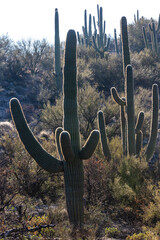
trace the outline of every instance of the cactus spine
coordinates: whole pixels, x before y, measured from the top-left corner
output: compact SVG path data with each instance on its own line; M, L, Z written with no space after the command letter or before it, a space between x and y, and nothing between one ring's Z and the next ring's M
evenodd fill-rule
M20 137L26 149L30 154L37 162L41 167L48 171L53 172L64 172L65 189L67 209L69 217L70 223L75 227L81 228L83 225L83 187L84 183L83 168L83 159L87 159L90 158L96 147L99 139L99 131L96 130L92 131L85 144L81 149L80 143L79 122L78 120L77 97L76 63L76 35L74 30L69 30L66 41L65 55L65 59L63 83L63 112L64 110L63 119L63 128L58 128L55 133L56 137L57 147L61 161L55 158L46 152L38 142L29 128L26 121L21 107L19 101L15 98L11 99L10 106L12 117Z
M94 26L95 30L94 36L92 36L94 47L99 54L100 54L101 58L104 58L104 53L108 51L110 42L110 38L107 39L107 35L105 33L105 24L106 26L105 20L103 23L103 10L101 6L99 9L99 5L97 5L97 9L98 21L97 20L98 29L99 33L97 35L97 30L95 22L95 17L93 17Z
M144 113L140 112L138 116L136 125L135 127L134 104L134 82L132 70L132 66L130 64L130 58L128 42L127 25L127 21L125 17L122 17L121 22L121 36L122 40L123 60L123 68L125 72L125 98L120 98L115 87L111 88L111 94L115 102L120 105L121 123L121 133L123 148L123 155L129 154L130 155L139 155L141 150L143 137L142 128L144 117ZM149 161L152 157L154 152L157 135L158 129L158 116L159 102L158 95L159 93L157 84L153 84L152 89L152 120L150 133L150 137L145 153L146 160ZM101 142L104 149L105 143L102 142L105 141L105 137L102 137L104 134L104 126L102 129L102 123L100 123L102 116L100 119L100 114L102 115L103 113L99 111L98 116L99 126L101 137ZM108 150L108 144L107 146L107 152ZM105 153L104 154L106 157Z
M59 28L59 19L58 10L56 7L55 12L55 74L54 72L56 79L56 83L58 91L61 91L62 89L62 75L61 64L60 49L60 45Z

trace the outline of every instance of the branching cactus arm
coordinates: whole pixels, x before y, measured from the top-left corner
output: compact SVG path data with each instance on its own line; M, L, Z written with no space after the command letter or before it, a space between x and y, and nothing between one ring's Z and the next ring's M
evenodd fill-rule
M79 154L80 158L86 160L84 159L88 159L92 156L93 152L94 152L99 140L99 131L95 130L93 130L89 136L85 144L82 148Z
M62 172L63 170L63 162L58 160L46 152L40 144L36 139L30 129L26 121L22 108L18 99L14 98L12 98L10 102L10 107L12 115L12 118L14 122L20 137L20 138L29 154L31 155L42 168L50 172Z
M108 144L107 136L105 128L105 124L103 112L101 111L99 111L98 114L98 123L100 132L101 142L102 148L104 155L107 159L109 162L111 158L111 156Z

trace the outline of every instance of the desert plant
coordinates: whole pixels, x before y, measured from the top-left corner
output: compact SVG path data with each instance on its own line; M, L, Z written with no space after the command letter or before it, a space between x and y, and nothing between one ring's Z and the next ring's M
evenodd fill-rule
M159 51L158 42L157 37L158 39L158 34L160 30L160 14L159 17L157 25L154 20L151 17L151 21L148 25L149 30L151 37L151 48L154 55L159 55ZM144 25L142 29L143 33L143 37L145 45L146 48L150 48L147 35L146 33L146 29Z
M123 60L123 69L125 76L125 98L120 98L117 92L116 88L112 87L111 89L111 93L114 100L120 106L121 124L121 133L123 148L123 154L135 155L139 155L141 150L143 135L142 131L141 131L143 123L144 117L144 112L141 111L138 116L137 122L135 127L134 93L134 82L133 78L132 67L130 64L130 55L128 43L127 21L125 17L122 17L121 22L121 28ZM157 84L153 84L152 89L152 115L151 132L149 142L145 152L146 160L148 161L152 158L154 151L156 142L158 127L158 116L159 102L158 95L159 93ZM105 156L109 159L111 158L110 153L107 142L107 136L106 138L104 119L102 111L99 111L98 116L99 127L101 135L101 139L103 151Z
M60 157L61 161L52 156L45 151L36 139L31 131L28 126L23 113L21 106L19 102L16 98L11 99L10 104L11 114L20 137L26 149L30 154L37 162L41 167L50 172L64 172L65 189L66 197L67 208L70 222L75 227L81 228L83 224L83 178L83 163L82 159L86 159L90 158L96 147L99 139L99 132L96 130L92 131L85 145L81 149L80 142L79 123L78 119L77 108L77 92L76 69L76 35L74 30L70 30L67 35L65 53L64 77L63 88L63 128L57 128L56 133L56 137L57 147Z
M82 26L83 34L83 40L85 44L86 48L87 47L92 45L92 17L90 13L89 16L89 24L87 28L87 11L85 8L84 15L84 26Z
M95 20L95 17L93 17L94 26L95 30L94 34L92 38L93 39L93 43L94 47L99 54L100 54L101 58L104 58L104 53L107 52L110 44L110 38L107 39L107 36L105 32L105 28L106 22L104 21L103 23L103 9L101 6L100 9L98 4L97 7L97 11L98 19L97 23L98 27L98 34L97 31Z

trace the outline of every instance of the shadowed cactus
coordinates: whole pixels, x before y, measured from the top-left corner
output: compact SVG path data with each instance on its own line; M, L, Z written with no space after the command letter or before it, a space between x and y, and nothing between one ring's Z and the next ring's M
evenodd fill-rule
M143 136L142 129L144 117L144 113L140 112L138 116L136 125L135 126L134 95L134 82L132 70L132 66L130 64L130 56L128 42L127 21L125 17L122 17L121 22L121 30L122 46L123 66L125 78L125 97L121 99L115 87L111 88L111 93L112 97L116 103L120 106L121 126L121 135L123 147L123 155L139 155L142 146ZM152 118L150 138L148 144L146 148L145 155L147 162L152 158L154 152L156 141L158 129L158 123L159 95L158 85L153 83L152 90ZM98 114L99 129L100 129L102 148L105 156L109 161L110 157L110 154L106 139L104 120L103 113L100 111Z
M10 106L12 117L20 137L26 149L29 153L37 162L41 167L50 172L64 172L64 176L66 200L67 208L68 213L70 222L75 227L81 228L83 225L83 189L84 185L83 164L83 159L87 159L90 158L96 147L99 139L99 131L96 130L92 131L85 144L81 149L80 142L80 138L77 103L77 91L76 68L76 35L74 30L70 30L67 35L65 53L65 57L63 89L63 128L57 128L55 135L57 145L57 149L59 153L60 161L49 154L48 154L38 142L29 128L26 121L21 107L19 101L15 98L11 99Z

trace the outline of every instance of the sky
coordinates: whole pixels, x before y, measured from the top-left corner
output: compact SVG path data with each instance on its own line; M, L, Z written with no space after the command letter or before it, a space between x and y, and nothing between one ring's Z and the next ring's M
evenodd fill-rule
M157 20L160 12L160 1L158 0L147 1L141 0L135 0L131 1L127 0L108 0L110 1L102 0L51 0L0 0L0 36L7 34L12 39L16 42L16 41L24 39L42 40L44 37L49 43L54 44L54 16L55 8L58 8L59 16L60 40L65 41L66 36L68 29L73 29L82 33L82 25L84 25L84 11L86 8L88 16L90 12L97 20L97 4L103 7L103 17L106 22L106 33L112 36L116 27L118 35L120 31L120 20L122 16L126 16L128 24L134 22L134 15L139 9L139 15L150 19L151 17Z

